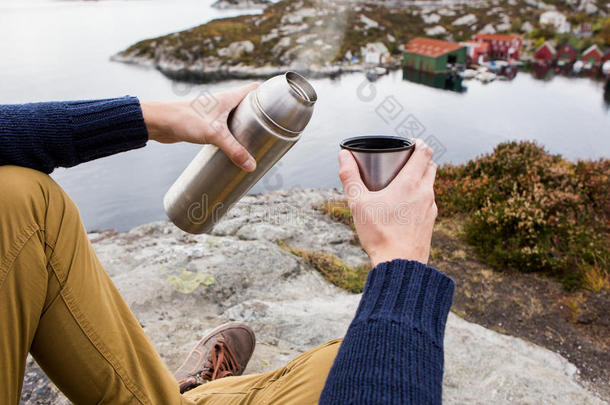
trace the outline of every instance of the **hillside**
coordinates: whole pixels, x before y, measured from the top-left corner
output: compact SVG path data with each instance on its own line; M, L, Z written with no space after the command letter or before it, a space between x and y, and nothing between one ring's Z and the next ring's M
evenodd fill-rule
M455 3L387 1L370 3L338 0L284 0L268 6L261 14L221 19L181 32L139 42L114 56L114 60L152 66L175 78L204 81L235 77L265 77L290 68L306 72L313 76L332 74L342 69L349 70L349 66L338 67L338 62L343 61L346 54L361 57L363 47L371 43L382 42L396 62L403 44L414 37L424 35L453 40L463 40L480 31L527 33L536 28L539 15L547 9L554 8L581 20L597 21L608 14L608 6L605 2L593 0L567 1L554 0L548 4L538 0L482 0L461 4Z

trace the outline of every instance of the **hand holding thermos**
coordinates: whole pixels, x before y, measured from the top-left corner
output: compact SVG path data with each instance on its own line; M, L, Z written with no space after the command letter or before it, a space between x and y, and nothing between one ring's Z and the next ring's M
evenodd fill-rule
M301 76L292 71L285 74L271 78L254 90L248 93L241 103L227 117L227 137L236 140L253 156L257 163L256 169L251 172L245 171L235 165L223 150L214 145L205 145L167 192L164 199L164 207L169 218L182 230L192 233L202 233L210 231L223 214L247 192L298 140L313 114L313 106L317 99L317 94L311 85Z

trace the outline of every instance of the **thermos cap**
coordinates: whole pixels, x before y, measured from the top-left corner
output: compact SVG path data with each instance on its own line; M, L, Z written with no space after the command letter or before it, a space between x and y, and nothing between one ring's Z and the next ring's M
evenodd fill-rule
M298 136L305 128L310 120L313 113L313 106L317 100L317 94L311 85L307 80L297 73L289 71L283 75L276 76L263 83L256 91L256 101L262 113L288 136Z

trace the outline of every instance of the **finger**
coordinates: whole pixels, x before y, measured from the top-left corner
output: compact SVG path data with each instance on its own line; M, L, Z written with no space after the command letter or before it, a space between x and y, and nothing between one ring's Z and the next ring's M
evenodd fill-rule
M403 183L406 181L417 181L421 180L433 155L432 149L420 139L416 139L415 147L412 155L396 177L396 182Z
M426 188L433 188L437 170L437 166L435 162L431 160L428 164L425 172L422 178L422 185Z
M355 201L361 197L363 193L368 190L362 181L357 163L352 154L352 153L346 150L341 150L338 156L340 169L339 172L339 176L343 186L346 195L349 201Z
M256 170L256 161L247 150L247 149L236 140L229 130L226 128L211 142L220 148L229 158L237 166L249 172Z
M232 89L222 93L219 98L223 101L223 107L228 110L232 110L234 108L245 98L247 94L256 89L260 85L258 82L254 82L247 85Z

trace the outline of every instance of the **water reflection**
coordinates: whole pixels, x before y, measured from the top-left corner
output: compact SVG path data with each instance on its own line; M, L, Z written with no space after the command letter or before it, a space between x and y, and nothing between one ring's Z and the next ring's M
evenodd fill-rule
M544 63L534 63L532 67L532 71L533 75L536 79L545 81L549 81L553 78L554 74L550 64Z
M407 68L403 68L403 80L421 84L431 87L455 92L459 93L463 93L467 91L467 87L462 85L462 79L460 75L455 72L436 74L421 71Z

